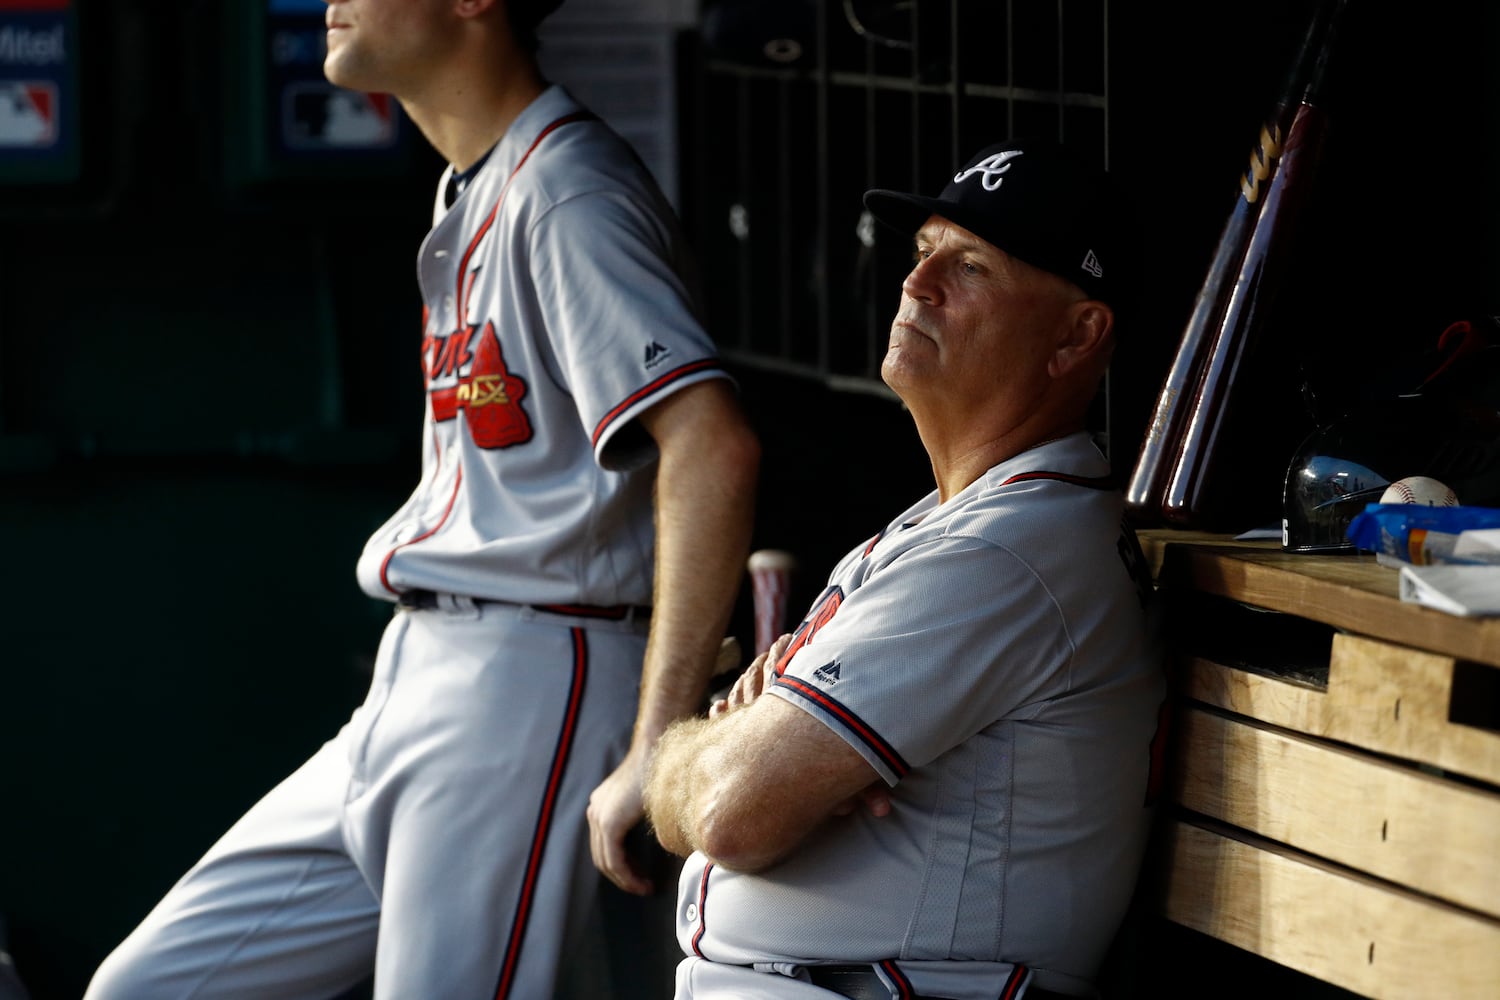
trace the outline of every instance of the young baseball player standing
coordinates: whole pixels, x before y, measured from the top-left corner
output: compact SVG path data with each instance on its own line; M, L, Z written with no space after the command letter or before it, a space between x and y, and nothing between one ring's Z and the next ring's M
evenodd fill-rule
M440 182L432 226L416 261L425 314L421 353L428 399L420 481L406 503L370 538L356 568L362 589L397 605L381 643L368 698L333 739L242 818L166 896L96 973L88 998L258 997L327 999L373 975L376 998L546 998L598 878L590 859L629 892L650 891L625 854L623 838L640 818L645 759L666 724L698 709L743 576L760 448L695 311L678 228L669 206L627 144L536 68L534 28L561 0L329 0L325 73L335 85L393 95L450 165Z
M648 814L664 846L687 857L678 890L678 998L944 997L964 1000L1088 994L1132 894L1149 827L1153 752L1166 681L1151 608L1151 582L1107 461L1086 433L1086 414L1111 356L1124 246L1104 178L1048 143L989 146L960 170L938 199L878 190L865 196L873 215L914 239L914 266L906 279L881 373L911 411L938 486L841 559L802 625L755 662L708 717L675 724L659 742L647 787Z

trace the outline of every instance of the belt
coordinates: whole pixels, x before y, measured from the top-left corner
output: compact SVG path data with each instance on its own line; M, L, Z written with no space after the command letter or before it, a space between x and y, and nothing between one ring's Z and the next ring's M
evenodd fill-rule
M479 598L466 598L476 605L505 605L530 608L537 611L589 619L619 621L649 618L651 611L649 606L626 605L604 606L573 604L532 604L522 605L510 602ZM434 610L443 606L440 595L435 592L424 590L409 590L401 593L397 599L398 607L409 610Z
M853 1000L891 1000L891 990L879 976L873 966L868 964L806 965L812 984ZM1078 998L1033 986L1026 990L1023 1000L1078 1000ZM909 1000L939 1000L939 998L912 995Z

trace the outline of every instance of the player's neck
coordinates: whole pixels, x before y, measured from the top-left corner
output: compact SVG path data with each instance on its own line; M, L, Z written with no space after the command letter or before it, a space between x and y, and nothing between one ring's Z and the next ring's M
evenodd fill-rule
M1056 419L1024 419L1017 424L984 426L976 422L944 425L930 419L925 421L919 417L916 422L919 434L928 453L941 503L961 492L995 466L1041 445L1083 429L1078 421Z
M526 57L495 62L488 73L452 73L419 96L403 98L401 102L404 109L434 148L458 171L466 169L485 155L506 132L518 116L545 90L547 85L532 58Z

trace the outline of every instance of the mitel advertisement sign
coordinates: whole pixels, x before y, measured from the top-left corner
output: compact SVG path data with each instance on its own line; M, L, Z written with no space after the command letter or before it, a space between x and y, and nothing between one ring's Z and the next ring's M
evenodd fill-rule
M70 182L79 175L78 32L73 0L0 0L0 180L12 182Z

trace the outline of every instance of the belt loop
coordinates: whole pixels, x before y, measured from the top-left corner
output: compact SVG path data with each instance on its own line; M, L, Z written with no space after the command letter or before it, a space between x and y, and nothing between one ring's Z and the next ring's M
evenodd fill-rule
M438 608L448 616L460 618L467 620L476 620L481 617L480 605L474 598L463 595L440 593L436 595Z
M447 616L470 620L478 619L481 615L481 606L483 602L467 596L433 592L425 590L409 590L400 594L397 599L397 607L405 611L437 611Z

